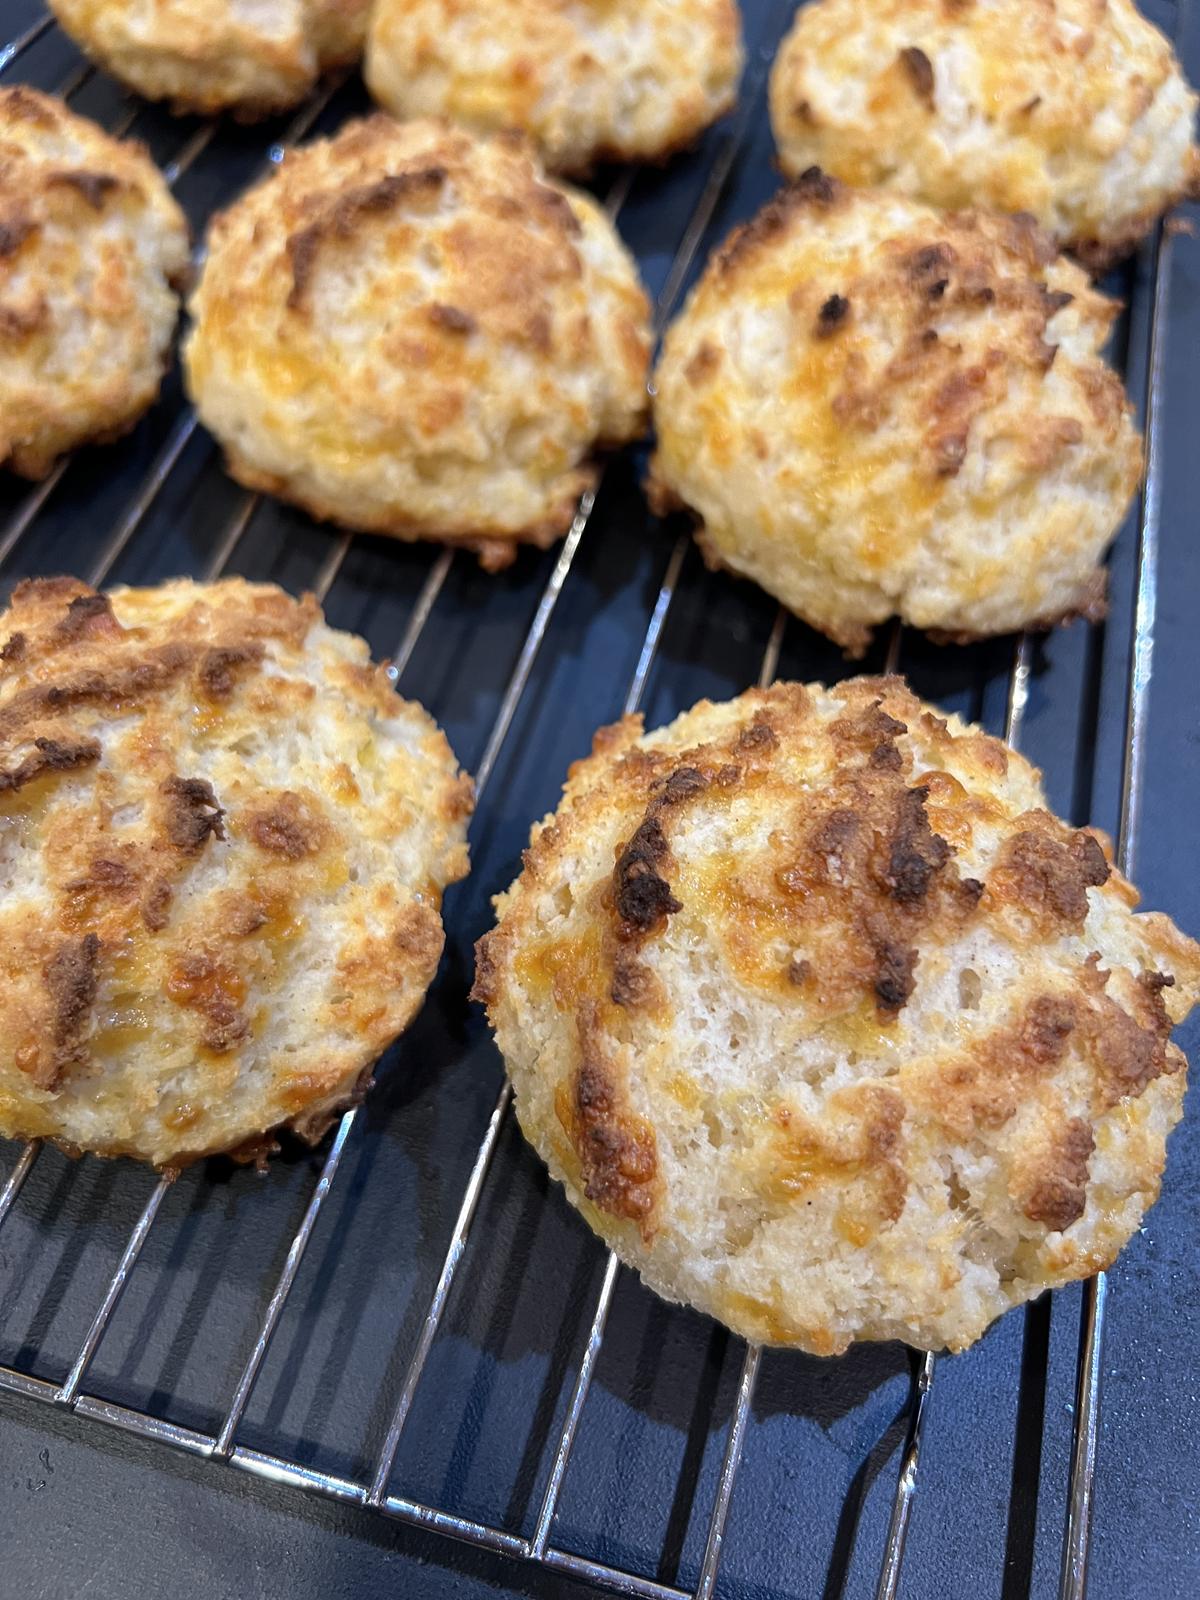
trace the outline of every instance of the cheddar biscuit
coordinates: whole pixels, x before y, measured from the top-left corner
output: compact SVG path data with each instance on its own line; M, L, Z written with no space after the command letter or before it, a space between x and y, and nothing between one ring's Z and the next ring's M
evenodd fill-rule
M632 261L607 218L590 198L548 180L523 142L509 135L485 140L433 121L399 124L381 113L326 140L289 153L278 172L214 220L206 264L191 306L195 324L185 349L186 378L202 419L222 444L233 476L347 526L406 539L433 538L472 546L491 567L510 561L520 541L546 546L567 531L581 495L598 481L597 452L637 436L644 426L649 338L647 304Z
M312 89L320 72L355 61L362 52L370 0L257 0L250 6L239 0L67 0L47 0L63 28L101 67L148 99L170 101L174 110L210 114L231 109L240 119L253 120L298 104Z
M473 793L440 730L420 707L401 699L360 638L328 628L315 601L239 580L96 592L70 578L20 584L0 628L0 1135L51 1138L70 1149L173 1165L218 1151L261 1151L282 1124L313 1140L362 1091L374 1061L416 1014L442 950L441 891L467 872L465 833Z
M814 169L782 193L718 252L666 337L655 376L657 445L650 482L659 507L685 506L694 514L706 558L754 580L853 654L864 651L874 626L891 616L956 639L1099 615L1105 593L1101 557L1118 528L1140 476L1141 446L1120 380L1098 355L1117 310L1030 220L977 212L943 214L896 194L847 188Z
M0 90L0 462L29 477L43 477L59 455L87 441L113 439L131 428L157 396L178 313L177 292L189 262L187 222L143 146L116 140L51 97L20 87Z
M379 0L372 13L365 68L369 88L383 106L400 116L442 115L482 132L515 127L533 137L550 169L579 173L601 160L658 161L690 143L734 103L743 59L739 10L734 0L510 0L495 0L485 8L462 0Z
M635 716L599 733L590 756L572 768L559 809L535 828L520 877L496 902L498 925L479 945L476 981L512 1079L520 1125L591 1226L661 1294L711 1313L748 1339L832 1355L858 1339L900 1339L924 1348L965 1348L1005 1309L1111 1264L1158 1194L1167 1136L1181 1115L1186 1063L1168 1035L1200 996L1200 949L1160 914L1134 914L1137 893L1112 866L1105 839L1050 816L1036 770L996 739L922 704L899 679L858 678L829 688L785 684L697 707L650 735Z
M1052 237L1097 270L1132 249L1164 210L1194 192L1200 170L1194 130L1197 101L1167 40L1126 0L816 0L802 7L775 60L770 85L770 115L784 171L794 176L815 164L849 183L879 186L950 210L978 205L1033 215Z

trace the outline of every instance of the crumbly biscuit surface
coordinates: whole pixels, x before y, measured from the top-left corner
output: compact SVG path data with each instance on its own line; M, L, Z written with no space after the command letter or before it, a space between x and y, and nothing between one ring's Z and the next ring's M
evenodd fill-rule
M515 126L534 138L551 168L571 172L585 171L598 160L659 160L686 145L733 104L742 64L740 17L735 0L503 0L482 8L466 0L381 0L372 13L365 72L375 98L398 115L443 115L482 132Z
M492 566L511 559L518 541L548 544L567 530L581 494L597 481L596 450L635 437L643 427L649 339L647 304L633 264L610 223L591 199L548 180L523 142L512 135L483 140L432 120L400 124L381 113L287 156L279 172L215 219L207 261L192 303L195 325L184 352L189 384L203 420L224 445L231 470L243 482L296 501L319 517L404 538L434 537L473 545Z
M210 114L229 109L248 119L265 116L299 103L313 86L320 71L356 60L362 50L370 0L193 0L47 0L64 29L101 66L147 98L169 100L176 110Z
M52 97L19 86L0 90L0 463L34 478L49 470L57 456L83 442L118 436L132 426L157 395L178 312L176 291L189 261L187 222L142 145L114 139Z
M1200 996L1200 949L1160 914L1133 914L1137 893L1111 866L1106 840L1050 816L1036 771L998 741L919 702L899 679L857 679L827 689L784 683L717 706L706 702L646 737L634 717L598 734L592 756L573 767L560 808L535 829L520 878L497 902L498 926L479 945L477 982L512 1077L521 1125L591 1225L661 1293L711 1312L747 1338L834 1354L856 1339L898 1338L928 1348L968 1346L1004 1309L1110 1264L1158 1193L1167 1135L1180 1115L1186 1062L1167 1036Z
M657 447L651 482L660 504L690 507L708 559L751 577L853 653L865 649L872 627L891 616L955 637L991 634L1099 611L1105 586L1099 560L1119 526L1140 474L1141 446L1120 380L1099 356L1116 310L1029 220L973 212L943 215L899 195L853 190L813 170L783 192L718 252L667 335L655 376Z
M441 891L466 873L465 831L472 793L441 732L421 708L399 698L362 640L327 627L315 602L237 579L205 586L183 581L102 595L69 578L21 584L0 624L0 1134L54 1139L68 1147L168 1164L251 1144L282 1123L314 1138L358 1091L373 1062L416 1013L442 950Z
M803 6L774 63L770 87L771 116L783 168L794 176L814 164L853 184L882 185L948 209L977 205L1031 214L1062 244L1069 245L1097 269L1132 248L1163 211L1194 190L1200 171L1195 141L1196 98L1168 42L1127 0L816 0Z

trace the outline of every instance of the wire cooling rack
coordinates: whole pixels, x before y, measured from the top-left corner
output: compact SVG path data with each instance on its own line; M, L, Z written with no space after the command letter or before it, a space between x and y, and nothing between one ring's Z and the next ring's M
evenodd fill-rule
M659 1478L658 1455L640 1433L627 1457L585 1441L589 1419L621 1376L592 1385L631 1314L623 1299L650 1299L569 1216L513 1133L509 1088L465 1006L467 949L487 921L482 896L506 882L535 802L544 808L582 735L619 711L671 712L703 693L787 675L832 678L847 670L830 649L749 587L700 575L687 537L657 528L636 496L630 462L617 459L555 553L524 553L510 578L483 579L463 552L397 546L323 529L227 482L172 373L159 406L126 443L64 460L38 485L4 484L0 501L0 584L37 571L73 569L96 585L190 571L209 579L234 570L314 590L335 623L365 630L400 685L442 719L478 784L472 901L447 911L451 973L431 995L432 1026L403 1040L366 1105L344 1114L324 1156L280 1161L264 1181L210 1167L174 1180L92 1162L73 1166L35 1144L11 1149L0 1222L25 1281L0 1314L0 1388L265 1479L368 1509L623 1594L664 1600L715 1595L743 1458L757 1431L771 1447L763 1365L805 1361L740 1345L691 1314L652 1307L648 1388L671 1360L670 1326L707 1351L677 1486L660 1545L622 1538L620 1476ZM1047 736L1061 750L1067 812L1113 809L1121 867L1133 871L1142 818L1156 633L1172 234L1149 244L1122 285L1131 308L1117 340L1149 441L1145 488L1113 556L1113 610L1107 625L1060 636L1045 649L1029 637L943 653L893 627L870 665L909 670L919 690L985 720L1021 744L1033 687L1044 678L1061 709ZM871 1370L881 1395L902 1388L849 1487L829 1554L747 1540L720 1589L737 1594L898 1593L940 1361L890 1351ZM762 86L789 6L747 6L751 59L739 110L672 174L617 172L598 191L639 255L662 329L714 239L770 192ZM292 119L258 131L169 119L106 85L30 4L25 24L0 51L0 73L53 89L116 132L145 136L196 224L280 156L282 146L334 127L363 105L355 83L327 82ZM1065 1524L1053 1579L1062 1600L1083 1600L1092 1536L1107 1288L1102 1277L1083 1288L1065 1482L1050 1500ZM495 1490L470 1481L496 1424L474 1416L454 1383L461 1370L490 1405L495 1388L463 1352L462 1308L500 1306L479 1342L485 1355L506 1345L494 1324L534 1323L535 1383L523 1378L513 1405L534 1415L515 1489L497 1515ZM1050 1358L1050 1303L1025 1311L1018 1408L1003 1596L1051 1591L1038 1517ZM372 1371L361 1439L325 1441L342 1409L328 1390L360 1365ZM497 1263L538 1276L547 1260L570 1280L531 1315L497 1279ZM389 1184L405 1184L432 1150L409 1226L387 1215ZM384 1085L409 1080L423 1050L442 1064L399 1109ZM607 1528L565 1508L578 1481L588 1502L609 1506ZM370 1263L382 1290L340 1284L347 1259ZM233 1283L235 1311L205 1327L206 1307ZM818 1386L847 1363L808 1363L806 1382ZM514 1193L524 1194L524 1231L509 1226ZM459 1460L442 1460L436 1437L451 1432ZM173 1322L169 1307L183 1283L190 1302ZM301 1427L288 1406L307 1394ZM213 1377L232 1379L214 1402Z

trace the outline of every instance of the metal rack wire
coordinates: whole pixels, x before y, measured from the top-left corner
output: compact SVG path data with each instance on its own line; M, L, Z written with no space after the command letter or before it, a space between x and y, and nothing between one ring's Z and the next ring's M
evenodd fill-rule
M358 1109L342 1116L218 1428L204 1432L86 1392L88 1372L174 1179L162 1175L140 1213L65 1378L57 1383L0 1365L0 1388L263 1478L346 1502L627 1595L656 1600L712 1600L762 1362L758 1346L745 1347L696 1583L689 1591L570 1551L553 1542L559 1500L603 1344L620 1268L609 1253L533 1525L528 1537L389 1491L399 1446L459 1271L511 1105L511 1091L505 1082L483 1132L381 1447L368 1478L345 1477L237 1442L244 1415L323 1208L335 1184ZM1162 235L1153 245L1149 358L1145 399L1148 469L1139 509L1118 858L1124 871L1133 870L1141 808L1154 631L1162 460L1161 418L1170 236ZM1105 1288L1103 1276L1087 1286L1082 1311L1073 1442L1060 1585L1061 1600L1084 1600L1099 1416ZM536 603L475 772L482 805L596 504L595 493L584 498ZM928 1354L915 1366L877 1591L878 1600L896 1600L937 1360ZM724 136L675 251L654 311L659 330L674 309L749 129L766 63L743 97L743 110ZM112 527L87 579L97 586L108 577L171 476L199 423L187 408L177 418L140 486ZM689 541L681 536L670 553L649 615L622 710L639 708L678 589ZM401 682L456 558L448 548L434 556L392 657L392 679ZM36 534L38 518L70 467L67 459L23 497L0 531L0 571ZM226 571L253 522L260 497L247 493L214 540L205 579ZM1024 635L1015 644L1008 686L1005 734L1019 743L1031 676L1031 641ZM0 1227L4 1224L40 1154L37 1143L22 1148L0 1191ZM163 171L172 185L188 172L214 136L211 122L190 133ZM353 536L335 537L312 587L323 602L337 581ZM310 131L339 86L332 82L315 95L292 120L282 139L293 143ZM769 684L776 672L787 619L781 608L764 644L758 681ZM47 16L0 48L1 74L52 28ZM78 65L56 88L66 98L80 92L94 70ZM634 174L625 173L605 200L614 218L629 194ZM902 663L903 633L893 629L884 665L891 671ZM111 131L128 132L139 110L128 104Z

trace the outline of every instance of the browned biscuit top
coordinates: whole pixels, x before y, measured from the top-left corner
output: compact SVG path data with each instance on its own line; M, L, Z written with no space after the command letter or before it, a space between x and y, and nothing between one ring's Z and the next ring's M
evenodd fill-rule
M185 351L188 382L203 419L225 446L231 469L242 481L296 500L318 516L404 538L437 537L475 545L493 566L511 558L520 539L545 545L566 531L581 493L596 481L596 450L635 437L644 425L649 337L647 305L632 262L607 218L590 198L547 179L530 150L516 135L481 139L433 120L400 124L381 113L286 156L279 171L214 220L204 272L191 305L196 324Z
M0 626L0 1131L164 1163L234 1147L286 1121L314 1135L417 1008L441 951L440 891L466 871L465 826L472 794L440 732L420 708L400 700L359 639L328 629L315 602L238 580L98 594L70 578L20 584Z

